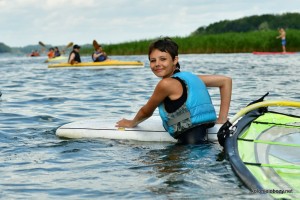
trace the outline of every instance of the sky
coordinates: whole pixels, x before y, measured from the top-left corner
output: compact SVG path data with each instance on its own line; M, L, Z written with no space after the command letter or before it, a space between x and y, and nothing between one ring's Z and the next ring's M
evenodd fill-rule
M154 39L161 36L167 36L172 37L179 36L184 37L189 35L200 27L224 20L232 20L248 16L266 14L281 14L289 12L300 12L300 0L267 0L265 1L259 0L150 0L0 0L0 41L11 47L22 47L27 45L36 44L41 41L45 44L55 45L59 46L73 42L80 45L89 44L95 39L102 44L113 44L148 39Z

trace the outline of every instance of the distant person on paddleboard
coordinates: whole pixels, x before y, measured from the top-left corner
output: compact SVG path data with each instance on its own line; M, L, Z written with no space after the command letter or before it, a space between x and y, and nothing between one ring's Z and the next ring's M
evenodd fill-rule
M73 49L70 53L69 57L68 62L69 63L73 65L74 64L81 63L81 60L79 52L81 47L79 45L75 44L73 47Z
M282 50L285 54L286 50L286 33L284 29L282 28L281 28L278 30L280 35L276 37L277 39L281 38Z
M107 60L108 57L107 56L106 52L104 52L101 45L100 44L97 48L97 50L95 47L95 51L92 55L92 60L95 62L101 62Z
M157 107L159 108L159 113L162 119L164 128L168 131L171 136L178 140L179 143L186 144L198 144L207 142L207 129L217 123L224 124L227 120L231 98L232 84L232 79L228 77L220 75L195 75L189 72L181 72L180 69L178 53L178 45L169 38L163 38L152 43L149 48L148 56L150 63L150 67L152 71L157 77L161 78L148 102L141 108L132 120L122 119L116 123L116 127L124 127L130 128L136 126L151 116ZM214 107L212 104L211 99L206 87L219 87L221 96L220 111L217 119Z

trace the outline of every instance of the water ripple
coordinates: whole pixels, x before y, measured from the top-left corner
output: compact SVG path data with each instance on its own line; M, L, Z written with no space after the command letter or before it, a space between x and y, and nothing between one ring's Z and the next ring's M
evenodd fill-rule
M55 137L55 130L61 125L69 122L93 117L117 119L133 115L147 101L159 79L151 73L146 55L136 56L116 56L111 58L123 60L140 60L146 63L145 68L120 70L111 69L103 70L63 70L48 69L44 61L47 57L33 58L0 53L0 72L5 75L0 81L0 156L1 182L0 197L4 199L164 199L227 199L255 199L263 197L251 194L233 172L228 161L220 157L221 148L215 144L184 146L165 143L154 143L100 139L67 140ZM300 101L299 81L300 67L300 59L298 55L285 56L258 56L250 54L192 54L179 56L182 70L192 71L198 74L224 74L233 78L233 91L230 116L250 102L270 91L270 95L267 99L278 100L283 99ZM217 110L219 106L219 90L210 88L209 91ZM89 60L89 56L82 59Z

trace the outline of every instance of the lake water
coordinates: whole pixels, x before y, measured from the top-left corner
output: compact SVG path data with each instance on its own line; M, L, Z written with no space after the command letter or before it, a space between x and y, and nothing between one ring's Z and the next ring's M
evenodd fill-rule
M196 199L256 199L262 197L257 194L253 195L234 174L228 161L219 159L219 155L222 150L218 144L196 145L184 146L167 143L155 143L101 139L83 139L69 140L58 138L54 131L63 124L92 117L119 119L132 116L147 100L159 79L152 74L146 55L136 56L112 56L113 59L128 60L139 60L145 62L145 68L135 69L108 69L104 70L72 69L48 69L44 57L32 58L7 54L0 54L0 90L2 94L0 98L0 199L7 199ZM291 55L261 56L249 54L193 54L180 56L181 69L199 74L223 74L233 78L233 91L230 112L231 116L252 101L270 91L269 97L265 100L300 100L299 80L300 68L300 54ZM209 89L217 111L219 107L219 89ZM83 57L83 61L90 61L90 57Z

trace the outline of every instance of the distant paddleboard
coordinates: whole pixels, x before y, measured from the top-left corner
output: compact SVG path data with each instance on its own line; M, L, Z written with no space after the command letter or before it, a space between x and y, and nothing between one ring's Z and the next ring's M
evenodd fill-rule
M290 54L294 54L297 52L253 52L253 54L258 55L281 55Z
M84 120L70 123L64 125L60 127L56 130L56 135L60 137L69 138L101 138L123 140L131 140L153 142L178 142L174 138L170 136L168 132L163 128L161 119L157 116L152 116L152 117L141 123L137 127L133 128L119 128L115 127L116 121L118 120L105 120L98 118ZM222 124L218 124L208 130L208 141L217 141L217 133Z

